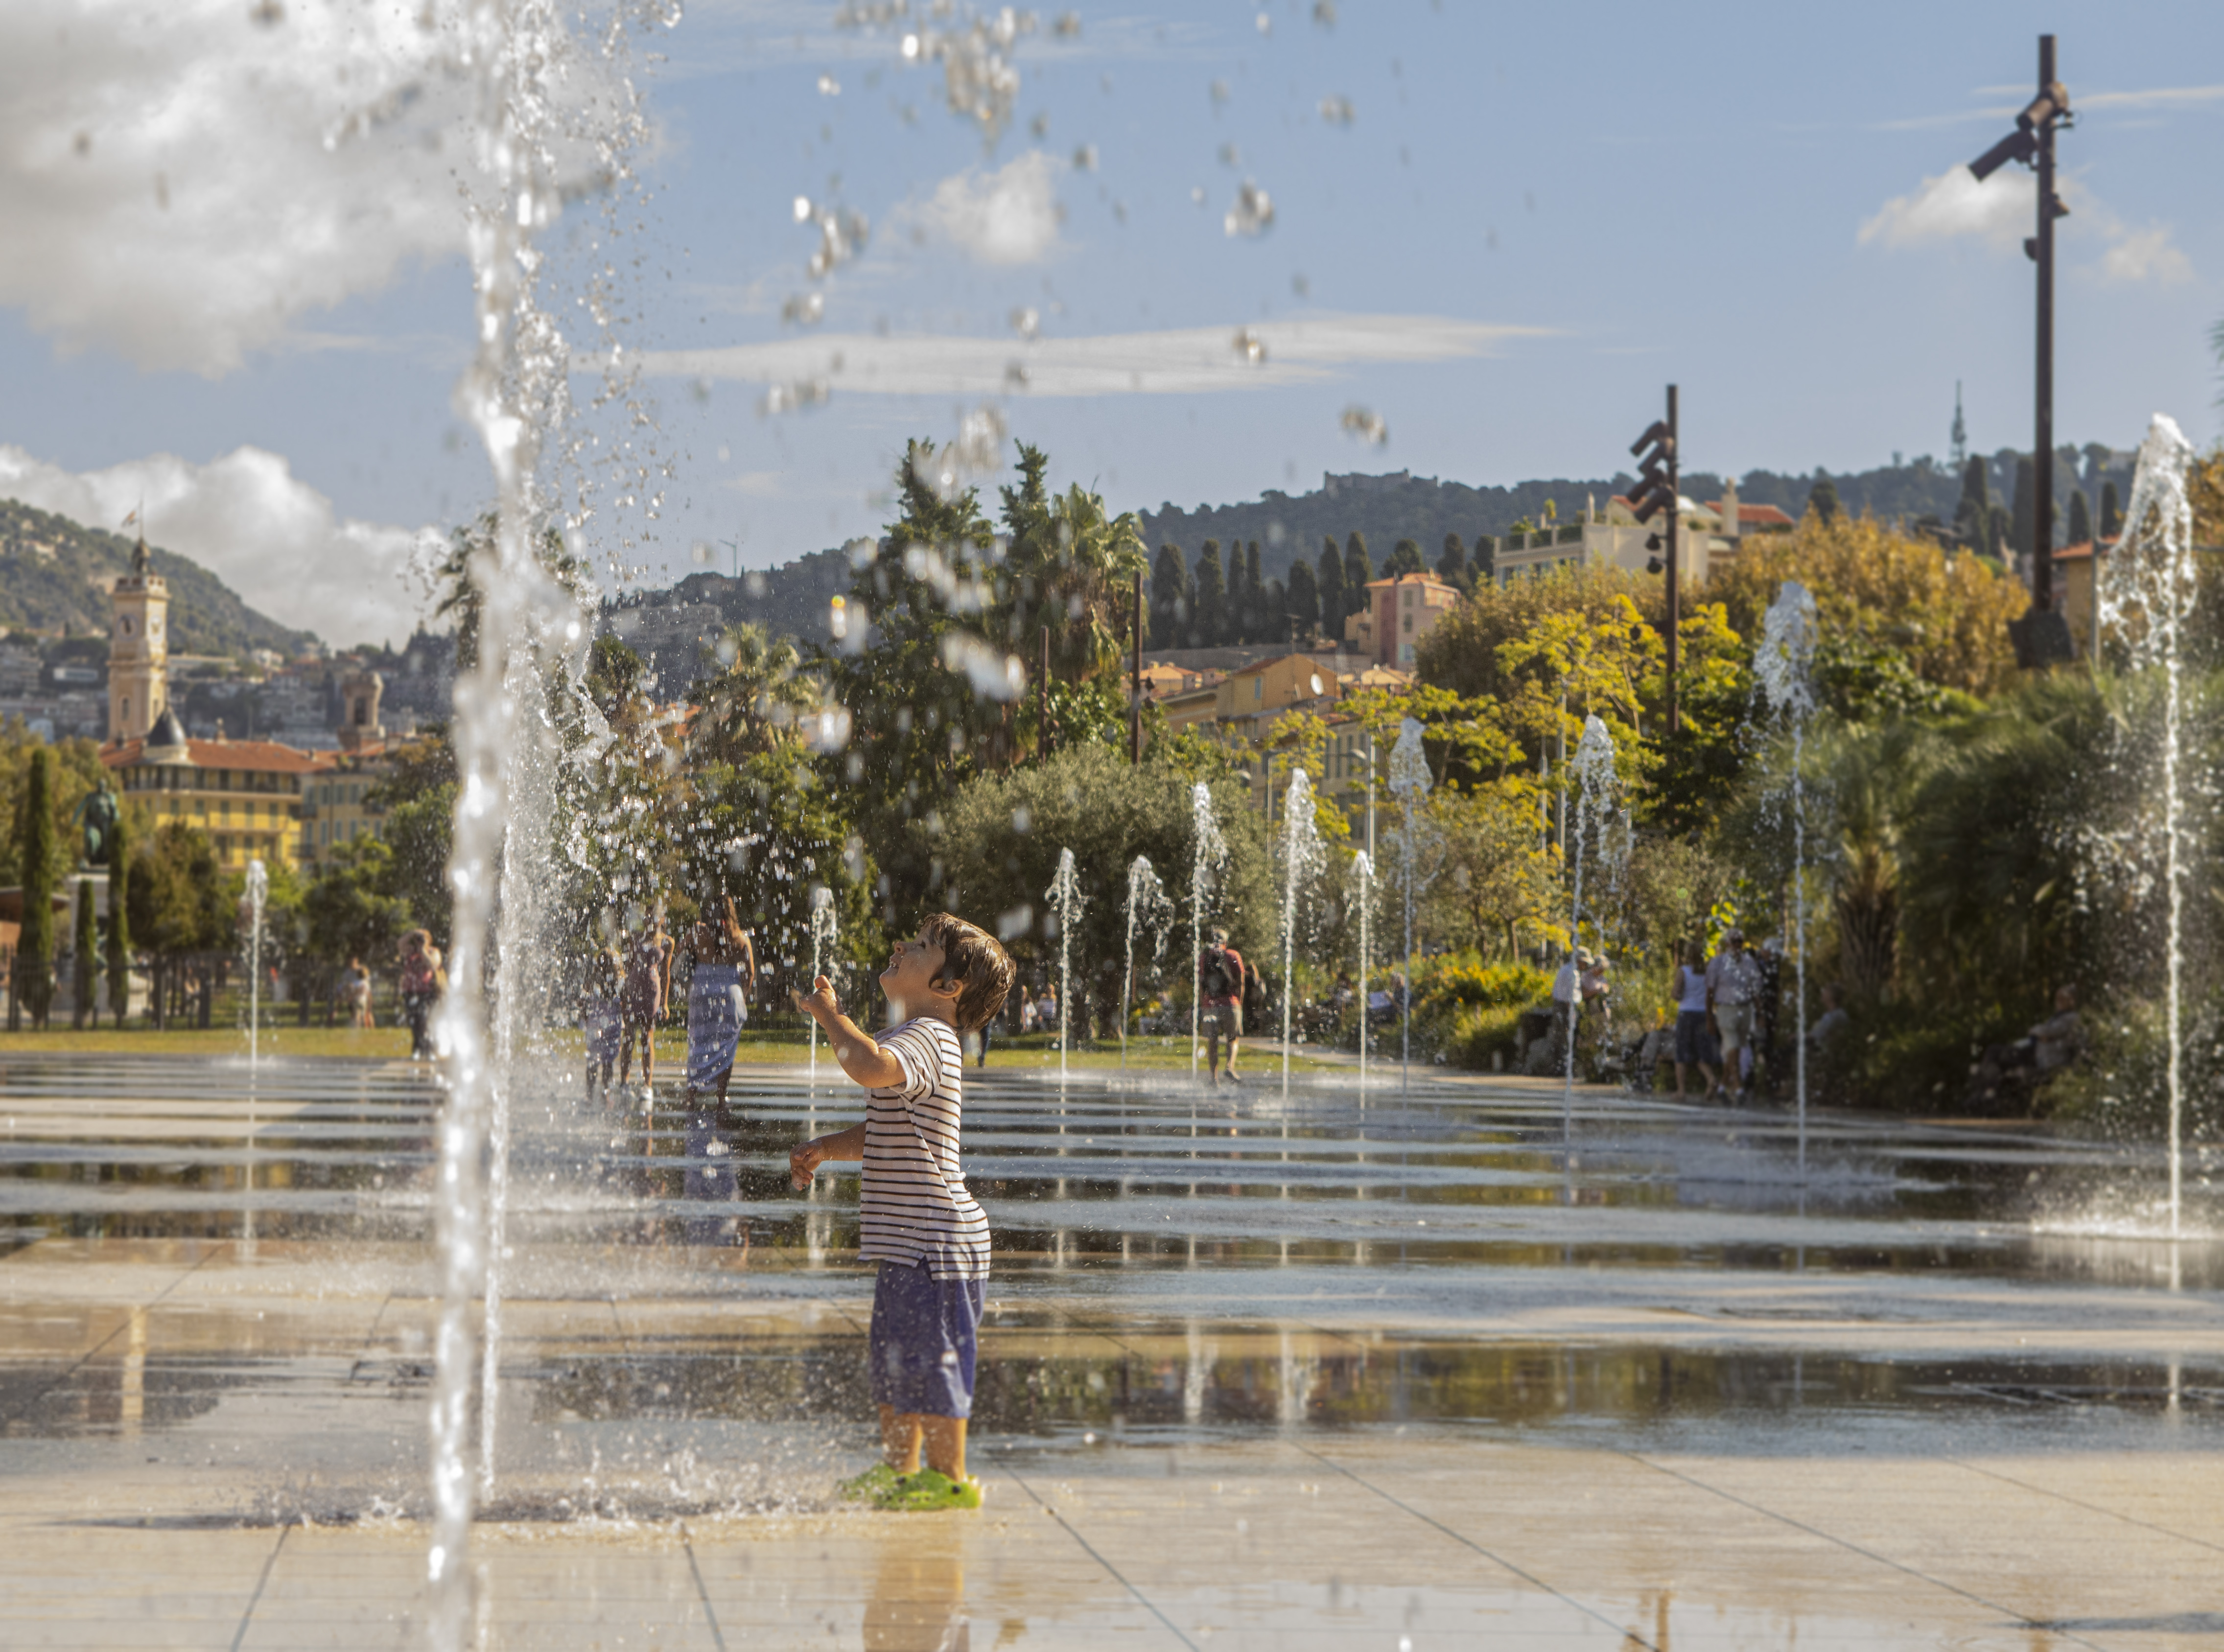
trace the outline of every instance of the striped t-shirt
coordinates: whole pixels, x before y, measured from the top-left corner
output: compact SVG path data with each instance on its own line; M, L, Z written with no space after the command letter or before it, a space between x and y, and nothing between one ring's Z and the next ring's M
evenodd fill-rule
M986 1278L989 1271L989 1234L986 1216L965 1187L959 1164L963 1055L956 1031L947 1021L921 1017L901 1025L878 1042L896 1060L905 1077L901 1085L870 1089L862 1175L860 1258L926 1265L935 1279Z

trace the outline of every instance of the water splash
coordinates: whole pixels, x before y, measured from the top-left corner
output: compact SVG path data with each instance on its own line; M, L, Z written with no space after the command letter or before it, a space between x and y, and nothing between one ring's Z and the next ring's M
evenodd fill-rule
M1070 970L1070 938L1074 926L1081 920L1086 902L1079 886L1073 854L1070 848L1062 848L1052 883L1044 897L1058 920L1059 949L1059 1081L1063 1087L1067 1075L1070 1020L1071 1011Z
M1607 832L1614 815L1617 782L1615 747L1604 722L1595 715L1588 716L1572 765L1579 787L1575 835L1570 853L1572 892L1568 969L1574 971L1574 987L1569 997L1564 1077L1564 1140L1572 1138L1572 1088L1576 1064L1576 1037L1582 1000L1582 976L1576 956L1584 915L1583 901L1587 840L1602 860L1608 854Z
M251 858L245 875L245 892L250 919L250 1073L259 1066L259 1027L262 943L269 877L263 861Z
M1795 1058L1798 1168L1804 1176L1806 1170L1808 1104L1806 999L1804 977L1806 949L1804 735L1816 707L1812 686L1812 658L1816 639L1816 607L1811 594L1797 581L1785 581L1764 616L1762 635L1755 654L1753 672L1763 698L1778 721L1789 726L1792 741L1790 785L1793 855L1795 1000L1796 1011Z
M1284 884L1279 929L1283 955L1282 1021L1282 1091L1286 1097L1289 1088L1292 1011L1296 994L1293 972L1295 937L1300 908L1322 867L1323 848L1314 810L1312 789L1306 771L1295 769L1284 792L1283 829L1280 843Z
M1414 952L1414 905L1418 872L1417 809L1425 800L1433 783L1423 744L1424 726L1410 716L1401 719L1399 734L1390 757L1388 788L1400 800L1402 810L1402 860L1406 967L1401 990L1401 1086L1410 1088L1412 980Z
M1197 782L1192 791L1193 826L1191 883L1191 945L1188 964L1190 995L1191 999L1191 1074L1194 1079L1197 1063L1201 1004L1197 974L1204 942L1204 916L1227 857L1227 846L1216 822L1210 790L1204 782Z
M2173 419L2157 413L2139 451L2122 538L2114 552L2104 558L2095 632L2114 631L2127 642L2132 669L2160 672L2164 687L2164 723L2162 751L2163 858L2167 909L2165 1021L2168 1103L2168 1217L2172 1239L2182 1234L2183 1132L2183 930L2187 842L2183 765L2183 632L2197 601L2198 583L2187 477L2195 451Z
M812 991L824 971L825 958L831 955L837 937L838 925L832 888L822 884L812 888L809 919ZM815 1094L818 1023L814 1018L806 1017L810 1029L809 1056L809 1086L812 1094Z
M1358 911L1357 976L1359 1088L1363 1102L1367 1085L1370 1028L1371 921L1374 894L1375 869L1372 855L1363 849L1355 853L1347 879L1348 897Z
M1133 994L1135 942L1139 924L1153 936L1152 961L1154 968L1163 957L1166 936L1174 918L1174 907L1147 856L1139 854L1130 863L1128 874L1125 964L1121 1012L1121 1062L1124 1068L1127 1056L1127 1025Z

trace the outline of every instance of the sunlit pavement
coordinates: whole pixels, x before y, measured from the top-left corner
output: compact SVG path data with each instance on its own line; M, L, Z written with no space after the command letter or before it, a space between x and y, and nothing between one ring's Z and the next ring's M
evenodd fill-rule
M735 1086L743 1125L723 1132L675 1109L587 1118L565 1072L519 1113L503 1291L496 1484L476 1541L486 1645L923 1648L1014 1646L2213 1647L2224 1634L2216 1422L2224 1407L2217 1245L2139 1237L2161 1172L2151 1156L2019 1130L1818 1115L1804 1175L1783 1113L1707 1112L1579 1089L1566 1139L1557 1085L1393 1081L1359 1097L1353 1080L1211 1092L1154 1075L1145 1088L993 1069L968 1092L968 1163L999 1235L974 1441L989 1504L980 1514L897 1516L832 1508L832 1483L870 1457L861 1359L871 1282L854 1261L854 1184L825 1176L808 1199L785 1186L785 1146L855 1103L786 1071ZM84 1057L0 1069L0 1635L6 1646L407 1646L420 1640L431 1297L428 1092L422 1069L330 1062L265 1064ZM2211 1231L2202 1164L2190 1225Z

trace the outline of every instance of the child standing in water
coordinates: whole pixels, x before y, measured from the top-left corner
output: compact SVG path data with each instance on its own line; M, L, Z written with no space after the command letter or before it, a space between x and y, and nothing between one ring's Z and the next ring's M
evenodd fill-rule
M619 999L622 968L621 958L614 949L597 948L589 956L579 1005L579 1017L586 1049L585 1092L589 1104L608 1106L613 1097L612 1084L619 1052L621 1025Z
M945 913L927 918L913 939L897 943L881 980L892 1029L876 1042L846 1016L824 975L795 1004L819 1023L843 1072L869 1092L866 1120L792 1150L792 1178L802 1189L825 1161L862 1162L860 1259L879 1263L869 1340L869 1378L886 1460L844 1485L843 1493L897 1509L978 1508L982 1488L965 1472L966 1434L974 1389L977 1333L990 1259L987 1218L965 1186L959 1162L964 1061L959 1033L979 1030L999 1011L1011 988L1014 968L1000 943L976 926Z
M741 1029L747 1020L747 993L756 971L751 938L740 924L732 899L727 898L691 930L690 947L693 961L687 999L688 1051L686 1081L687 1106L692 1113L704 1094L716 1091L718 1124L729 1126L727 1092Z

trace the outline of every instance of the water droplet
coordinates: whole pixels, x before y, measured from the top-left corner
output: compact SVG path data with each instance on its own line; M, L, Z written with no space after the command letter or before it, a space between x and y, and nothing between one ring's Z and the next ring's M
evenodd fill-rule
M1248 179L1238 191L1235 202L1224 218L1223 225L1226 235L1231 237L1238 236L1256 236L1265 232L1274 223L1274 208L1268 192Z
M842 89L838 81L831 74L822 73L818 78L817 85L819 94L824 97L836 97L840 95Z
M1378 446L1386 445L1387 438L1387 423L1377 414L1359 404L1352 404L1343 412L1340 422L1342 431L1355 438Z
M1317 108L1323 121L1333 125L1349 128L1355 117L1355 109L1349 98L1332 95L1322 98Z
M1232 343L1235 352L1253 365L1263 364L1267 357L1267 347L1264 340L1248 327L1240 329L1235 333Z

